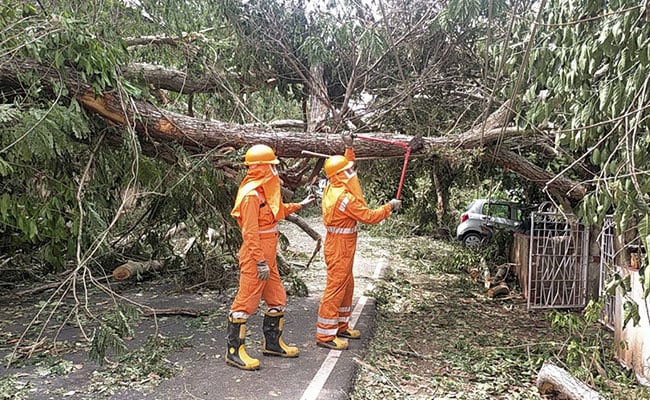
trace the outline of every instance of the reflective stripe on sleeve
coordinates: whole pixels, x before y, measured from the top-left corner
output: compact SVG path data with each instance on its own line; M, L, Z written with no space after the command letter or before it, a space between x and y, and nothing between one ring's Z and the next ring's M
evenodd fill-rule
M344 212L346 208L348 203L349 203L349 199L348 197L344 197L340 204L338 208L341 212Z

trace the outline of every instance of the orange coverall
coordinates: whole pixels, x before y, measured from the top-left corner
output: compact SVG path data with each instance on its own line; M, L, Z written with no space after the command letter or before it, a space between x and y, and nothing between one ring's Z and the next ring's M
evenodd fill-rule
M240 204L240 215L237 220L242 232L243 243L238 254L239 258L240 274L239 288L229 312L239 314L236 318L246 318L255 313L260 303L260 298L264 299L268 309L274 308L283 311L286 305L286 293L280 277L276 261L277 246L279 234L277 224L278 220L300 209L300 204L296 203L285 204L280 201L280 209L276 218L266 200L264 192L262 187L258 187L245 195ZM269 279L265 281L258 279L256 263L265 259L270 269Z
M348 327L350 319L354 288L353 264L357 240L356 222L375 224L387 218L391 213L391 205L387 204L376 209L369 209L360 190L351 190L347 182L339 179L338 175L331 178L328 187L324 190L323 203L323 221L327 231L324 248L324 254L327 267L327 276L326 287L320 305L318 313L316 341L323 343L333 340L339 332L345 331ZM346 158L351 161L355 160L354 150L347 148L345 154ZM355 196L351 191L357 192Z

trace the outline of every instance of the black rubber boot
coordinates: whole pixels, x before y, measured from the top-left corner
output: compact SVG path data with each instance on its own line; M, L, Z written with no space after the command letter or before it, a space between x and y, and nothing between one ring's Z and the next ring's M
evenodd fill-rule
M299 353L299 348L286 345L283 341L282 336L284 321L283 312L265 312L263 324L264 341L263 348L263 354L266 355L286 357L291 358L298 357Z
M245 342L246 324L246 319L233 319L232 317L228 317L228 338L226 360L227 363L241 369L248 370L255 370L259 368L260 364L259 360L251 357L247 354L244 346Z

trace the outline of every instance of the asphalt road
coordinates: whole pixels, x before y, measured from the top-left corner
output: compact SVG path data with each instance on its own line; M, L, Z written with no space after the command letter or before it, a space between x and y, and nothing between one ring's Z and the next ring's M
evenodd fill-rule
M247 347L249 355L260 359L261 367L258 371L244 371L228 365L223 360L226 348L224 339L215 356L195 361L192 365L184 367L182 373L170 380L165 381L155 388L154 392L145 396L140 392L126 392L114 395L112 399L138 399L142 398L163 399L309 399L332 400L349 398L348 394L351 389L357 366L354 359L363 357L373 327L374 313L374 306L370 300L361 308L359 301L356 307L361 313L354 327L363 331L363 339L351 341L350 349L343 351L330 350L318 347L315 343L315 321L319 298L309 297L301 300L299 304L288 305L287 314L291 316L285 320L285 341L301 350L299 358L290 359L278 357L266 357L261 354L261 316L252 317L248 328L251 333Z
M162 400L183 399L254 399L313 400L329 400L348 399L359 363L355 360L362 359L374 329L375 311L374 299L365 296L380 276L387 261L376 248L371 250L360 235L355 265L355 295L351 325L362 332L362 338L350 341L350 349L342 351L330 350L316 346L315 337L317 310L325 280L325 269L322 260L312 267L316 272L310 285L310 295L306 297L289 297L285 317L284 342L300 349L300 357L291 359L263 356L261 352L262 332L262 313L250 318L247 327L249 334L246 345L248 354L260 360L261 368L255 371L243 371L225 363L224 358L226 347L225 331L213 341L213 352L184 366L181 373L157 386L151 394L134 391L128 391L113 395L112 400L140 399L144 398ZM284 231L287 236L296 235L295 231L285 224ZM302 240L289 238L293 243L306 244Z
M76 324L64 324L55 332L63 347L63 352L52 352L47 348L41 349L28 361L0 369L0 378L16 381L17 397L0 389L0 397L36 400L65 399L85 400L99 398L117 400L144 399L248 399L325 400L348 399L358 366L365 353L374 328L375 308L374 300L365 296L379 277L388 259L386 251L361 231L355 259L355 296L351 325L362 332L362 339L350 341L350 348L344 352L317 347L315 341L317 310L326 279L325 267L321 253L308 269L299 273L309 289L309 297L289 296L285 318L284 342L300 348L300 357L291 359L263 356L261 352L262 340L262 309L249 320L246 346L249 354L262 362L258 371L242 371L225 363L226 343L226 316L235 288L227 293L209 292L184 292L155 281L144 284L129 282L112 286L116 293L144 305L156 308L188 308L197 310L203 315L201 319L175 315L156 318L142 318L142 322L134 328L133 337L126 344L136 350L146 339L156 335L162 340L177 341L180 337L186 341L184 347L168 353L169 363L175 365L178 373L156 385L150 384L159 379L125 376L125 370L113 373L112 365L118 357L109 354L107 363L100 365L88 359L87 342L82 341ZM7 360L16 340L39 306L39 299L46 299L51 293L43 293L40 297L0 298L0 359ZM280 229L289 239L289 252L300 253L309 257L314 248L314 242L294 224L283 222ZM96 306L111 305L114 299L100 293L89 299ZM73 367L64 372L52 373L53 363L60 360ZM324 230L319 219L314 218L308 222L324 236ZM159 372L160 365L152 365L150 375ZM138 373L145 372L140 364ZM46 330L48 337L54 333Z

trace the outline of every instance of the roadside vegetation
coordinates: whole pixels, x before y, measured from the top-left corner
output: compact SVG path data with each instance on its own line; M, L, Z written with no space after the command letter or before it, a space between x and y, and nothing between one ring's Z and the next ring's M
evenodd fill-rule
M424 237L408 237L384 239L391 252L390 267L381 283L377 285L372 294L377 301L378 312L375 333L366 358L358 361L359 373L351 399L455 399L474 400L497 399L549 399L540 394L536 386L536 375L546 360L564 368L599 392L605 399L650 399L650 391L637 383L634 373L623 369L614 357L613 334L598 323L601 306L592 302L583 312L569 311L527 311L526 302L517 287L516 279L510 276L507 283L514 289L508 297L488 299L482 283L472 280L468 270L478 266L486 252L476 252L460 247L456 243Z

